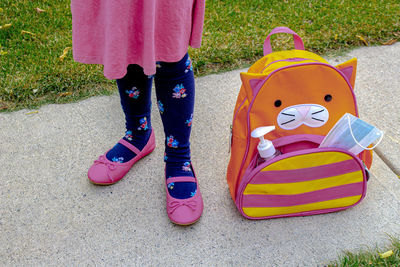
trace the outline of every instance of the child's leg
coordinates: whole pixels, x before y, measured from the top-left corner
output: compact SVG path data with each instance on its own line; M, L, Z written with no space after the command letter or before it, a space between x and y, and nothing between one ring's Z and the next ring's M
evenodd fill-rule
M123 111L124 111L126 123L126 131L124 139L140 150L144 147L149 139L151 132L151 99L152 79L143 73L143 69L137 65L129 65L125 77L117 80L118 87ZM106 157L111 161L123 163L132 159L136 154L118 142L107 154Z
M191 129L194 105L195 91L194 77L192 72L190 59L186 53L184 58L178 62L174 63L166 63L162 62L158 65L155 81L158 104L159 109L164 127L164 131L166 137L165 146L166 178L184 176L194 176L191 168L190 145L189 141ZM169 192L172 197L181 199L188 198L195 195L197 187L195 182L175 182L168 185Z

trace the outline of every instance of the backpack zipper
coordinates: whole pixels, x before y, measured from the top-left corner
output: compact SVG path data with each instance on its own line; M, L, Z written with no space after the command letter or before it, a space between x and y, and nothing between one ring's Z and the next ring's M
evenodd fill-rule
M246 97L245 97L240 105L234 115L232 124L230 126L229 144L229 146L228 155L231 151L231 147L233 140L232 141L233 137L233 124L235 120L238 113L242 107L246 100Z
M263 68L262 72L266 71L264 70L266 69L271 65L278 62L295 62L304 61L308 60L316 62L321 62L319 61L314 59L304 58L288 58L286 59L276 60L270 63L266 66Z

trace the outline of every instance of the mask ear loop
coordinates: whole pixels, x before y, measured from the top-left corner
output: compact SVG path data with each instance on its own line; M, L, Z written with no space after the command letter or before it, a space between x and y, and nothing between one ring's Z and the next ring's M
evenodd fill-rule
M348 115L347 114L348 123L351 135L354 140L357 144L358 145L364 149L367 150L372 150L379 145L383 138L383 136L384 136L382 131L379 132L381 132L381 136L378 142L371 148L369 148L365 147L358 142L353 133L351 126L350 120L350 116Z

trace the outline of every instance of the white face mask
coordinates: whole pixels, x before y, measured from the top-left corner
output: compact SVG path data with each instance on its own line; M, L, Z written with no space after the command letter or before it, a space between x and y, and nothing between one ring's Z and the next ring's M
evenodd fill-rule
M381 141L383 137L383 132L375 127L360 119L346 112L342 117L329 132L324 139L320 145L320 147L334 147L343 149L347 150L356 155L360 153L364 150L371 150L377 146ZM368 146L378 139L380 138L377 144L373 148L368 148Z

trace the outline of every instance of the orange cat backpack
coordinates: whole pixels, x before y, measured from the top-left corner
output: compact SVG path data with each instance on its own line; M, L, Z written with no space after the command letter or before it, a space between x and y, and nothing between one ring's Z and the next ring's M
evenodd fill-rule
M248 73L241 73L242 84L237 100L234 112L231 136L231 156L227 171L227 180L232 198L242 215L250 219L264 219L282 217L311 215L339 211L353 206L361 202L366 193L368 170L372 162L372 154L369 150L356 155L345 150L334 148L318 148L321 141L338 120L346 113L358 116L356 100L353 90L355 81L357 61L353 59L334 67L321 57L305 50L302 39L293 31L285 27L277 27L267 37L264 44L264 56L249 68ZM260 161L257 146L260 139L251 137L251 132L261 126L275 126L275 130L267 134L264 138L271 140L280 154L264 162ZM277 33L291 33L294 38L295 50L271 52L270 36Z

